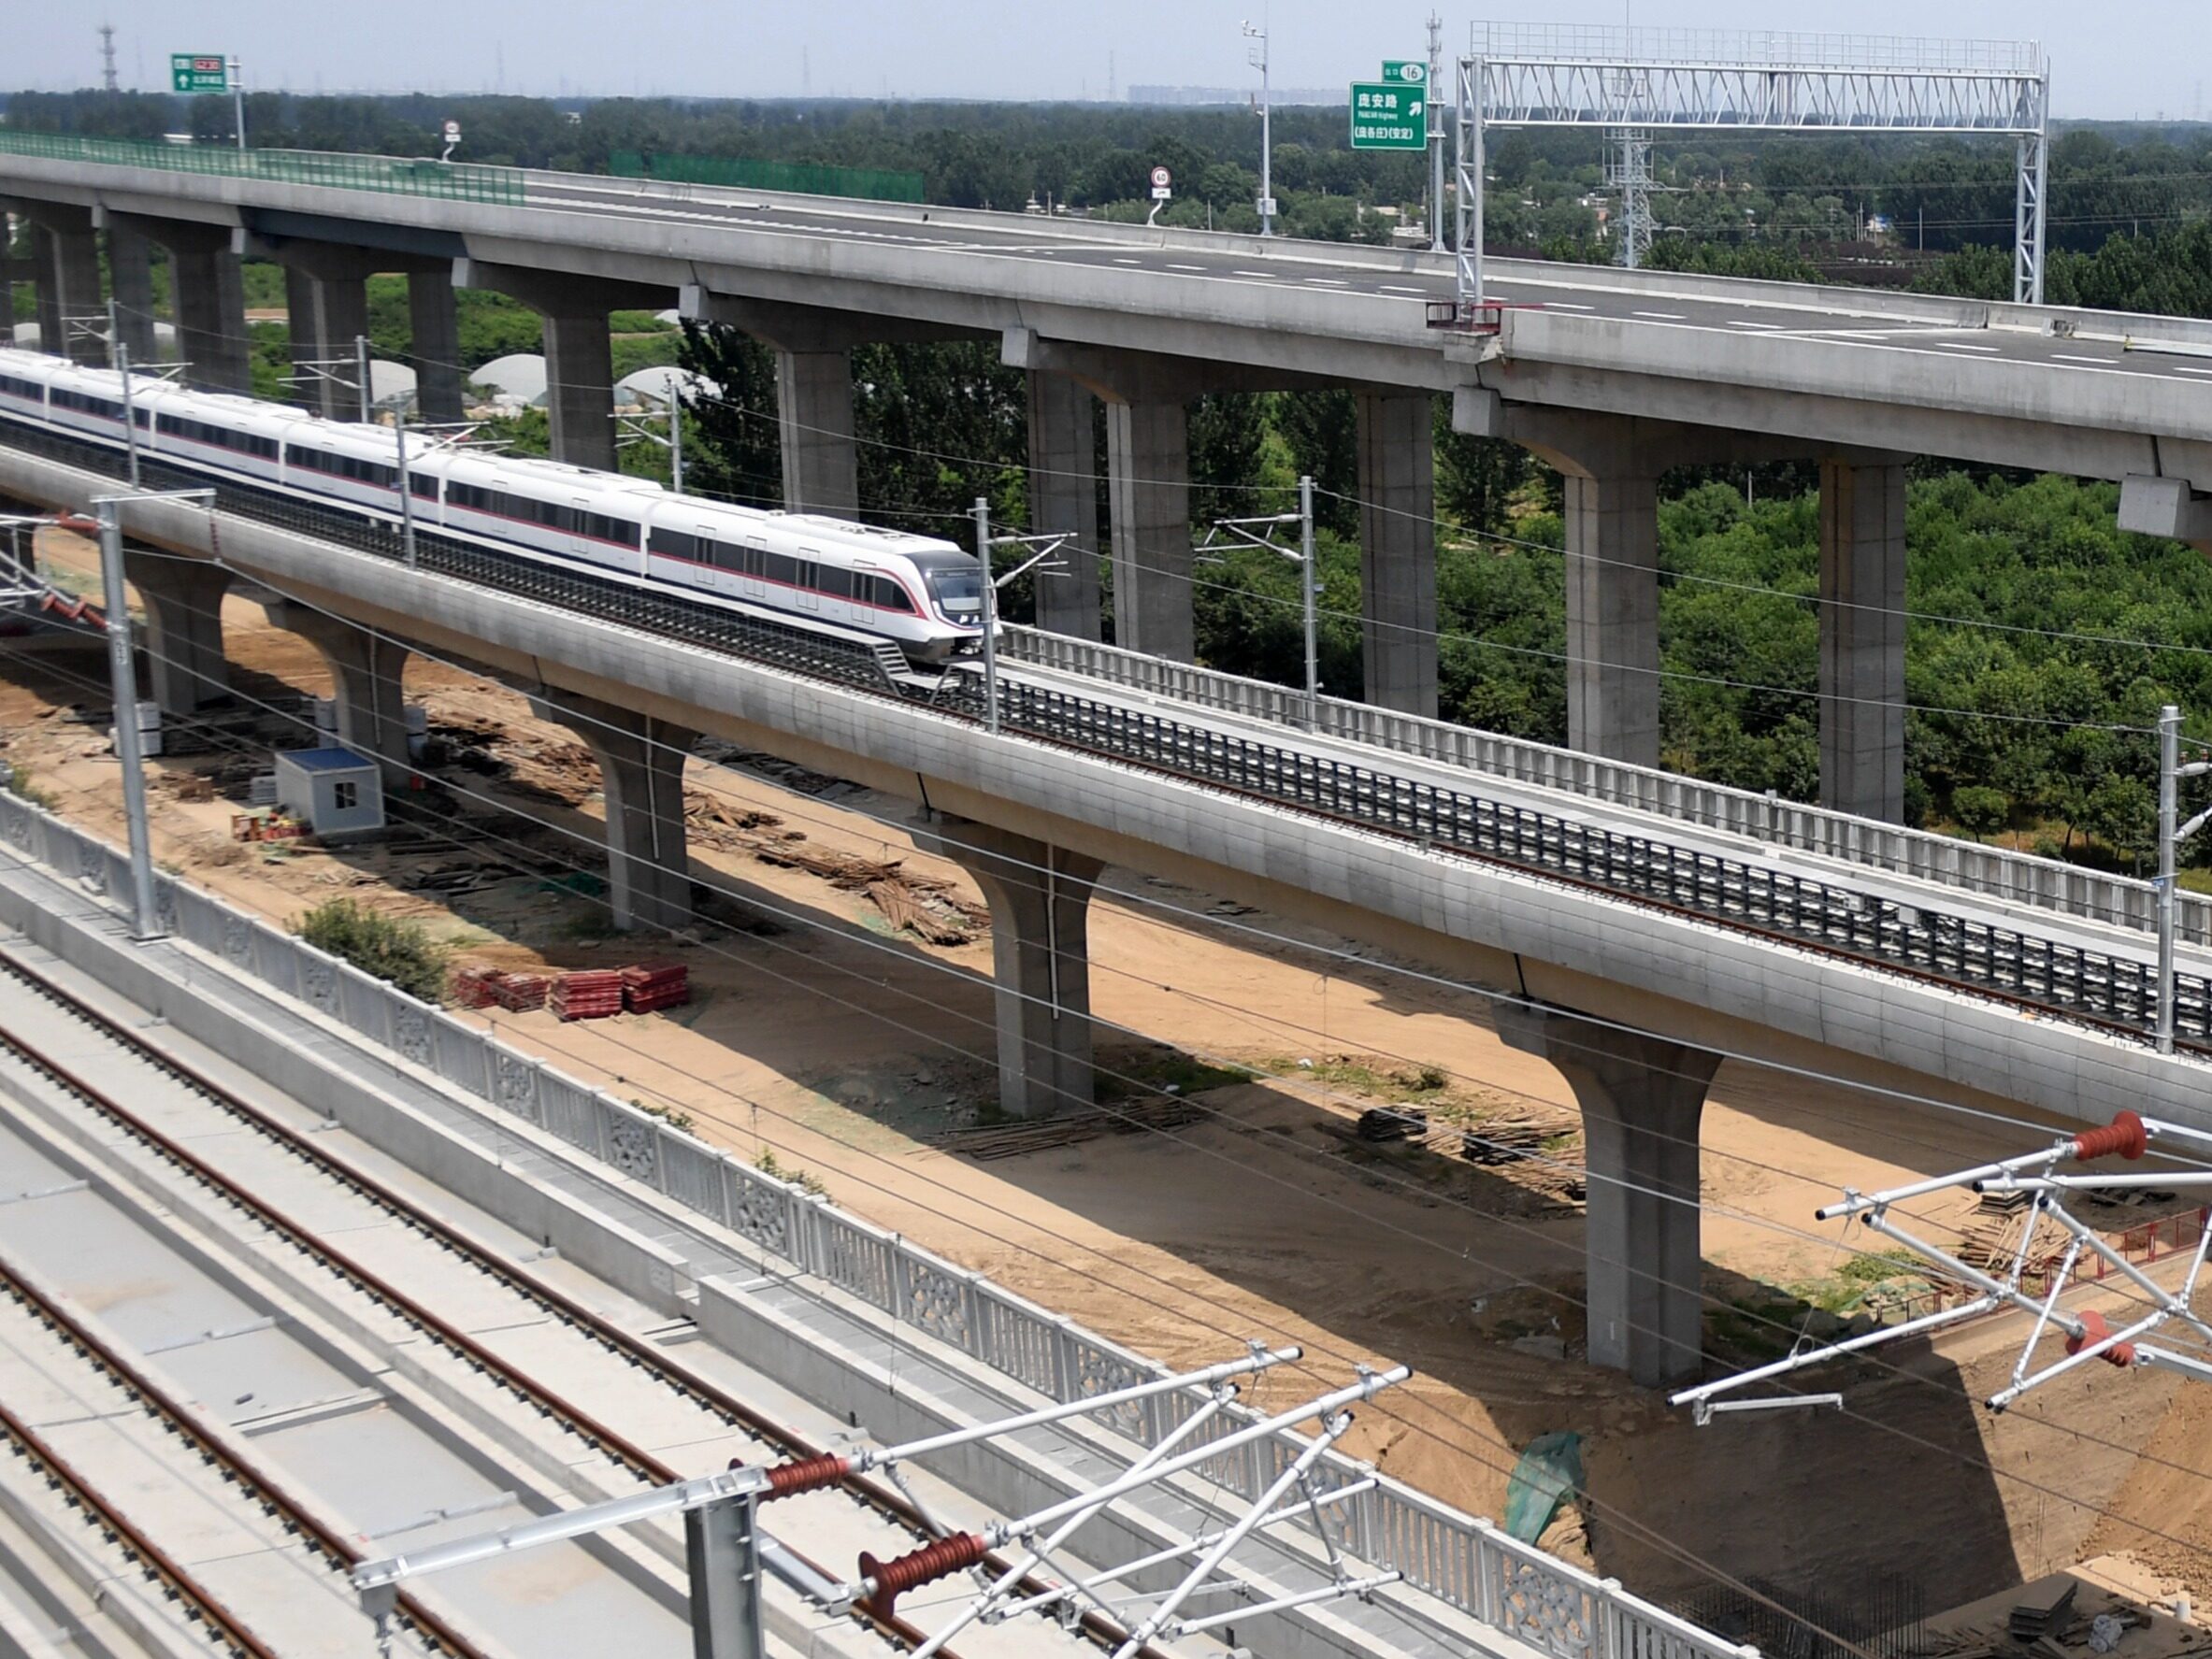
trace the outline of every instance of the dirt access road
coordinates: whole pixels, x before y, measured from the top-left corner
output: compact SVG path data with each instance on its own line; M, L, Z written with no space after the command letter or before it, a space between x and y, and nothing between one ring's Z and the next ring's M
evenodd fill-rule
M1416 1367L1416 1384L1362 1414L1354 1448L1400 1478L1479 1513L1498 1514L1517 1449L1549 1429L1583 1433L1589 1495L1546 1540L1650 1594L1687 1594L1727 1572L1786 1588L1817 1568L1831 1586L1873 1571L1908 1571L1940 1608L2076 1563L2105 1506L2146 1519L2130 1498L2137 1450L2163 1422L2171 1383L2094 1370L1993 1422L1964 1402L1996 1384L1994 1326L1856 1378L1846 1412L1734 1420L1700 1432L1656 1396L1579 1362L1583 1233L1571 1095L1550 1066L1499 1043L1479 995L1340 940L1123 871L1110 872L1089 929L1102 1080L1125 1099L1184 1083L1200 1108L1195 1123L979 1164L939 1142L987 1112L991 1092L988 935L934 946L897 931L866 894L757 854L764 843L883 862L976 904L961 872L912 849L903 804L744 759L689 766L696 869L719 895L692 943L639 945L607 936L596 771L571 734L532 719L520 694L417 657L405 681L440 737L438 779L386 844L338 851L247 849L228 837L233 801L183 799L172 779L257 768L266 747L301 745L304 700L330 689L315 652L234 594L223 617L240 699L226 726L157 763L156 856L238 903L283 922L335 895L425 922L464 961L574 967L673 953L689 962L699 998L676 1015L563 1025L547 1013L481 1015L550 1061L687 1118L707 1137L819 1181L837 1202L1137 1348L1171 1361L1207 1360L1249 1337L1300 1340L1321 1367L1387 1357ZM1771 1348L1852 1294L1850 1239L1812 1223L1812 1208L1846 1182L1866 1189L2020 1149L2020 1131L1728 1063L1713 1084L1702 1147L1711 1339ZM0 640L0 757L75 820L121 837L101 652ZM1376 1100L1420 1101L1455 1121L1550 1125L1538 1161L1487 1170L1421 1149L1362 1147L1346 1130ZM2099 1535L2099 1550L2157 1544L2161 1569L2203 1582L2212 1518L2188 1509L2175 1537ZM2160 1453L2193 1471L2212 1467L2206 1429L2191 1417L2161 1430ZM1969 1224L1961 1205L1933 1204L1923 1218L1940 1232ZM49 556L82 572L88 551L50 535Z

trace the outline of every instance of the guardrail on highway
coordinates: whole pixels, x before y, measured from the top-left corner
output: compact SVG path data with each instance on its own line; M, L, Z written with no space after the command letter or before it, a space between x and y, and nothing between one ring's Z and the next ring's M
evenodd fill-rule
M2150 883L1718 785L1528 740L1324 696L1314 726L1321 735L1647 812L1765 843L1892 872L2033 907L2155 932L2155 893ZM1307 701L1303 691L1179 664L1027 627L1007 626L1005 652L1020 661L1136 690L1185 705L1216 708L1293 729L1307 725ZM2185 942L2212 943L2212 899L2185 892L2177 895L2178 935Z
M0 130L0 154L262 179L274 182L369 191L382 193L425 195L521 207L524 198L524 174L515 169L359 153L238 149L218 144L175 145L90 136Z
M1166 1368L837 1208L585 1083L170 875L156 874L156 904L164 927L229 970L303 1004L470 1095L544 1131L817 1279L1057 1402L1080 1399L1167 1375ZM1757 1659L1757 1649L1740 1646L1384 1476L1370 1489L1327 1510L1334 1545L1403 1575L1410 1584L1556 1659ZM0 788L0 852L34 861L117 910L131 883L125 851ZM1285 1433L1206 1466L1205 1477L1253 1501L1310 1442ZM1156 1442L1204 1402L1195 1394L1160 1396L1099 1413L1103 1426ZM1321 1466L1331 1487L1366 1479L1370 1466L1330 1453ZM1202 1432L1199 1445L1257 1417L1234 1407L1235 1423Z

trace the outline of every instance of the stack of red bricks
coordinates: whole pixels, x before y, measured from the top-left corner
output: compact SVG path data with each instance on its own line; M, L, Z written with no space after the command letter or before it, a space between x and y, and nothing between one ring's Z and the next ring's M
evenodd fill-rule
M501 977L498 971L481 965L470 964L459 967L452 976L452 994L454 1001L461 1008L481 1009L492 1006L496 1000L496 983Z
M575 970L560 975L553 983L550 1005L556 1017L563 1021L602 1018L620 1013L624 1008L624 975L621 969Z
M628 965L621 970L624 1004L628 1012L643 1014L686 1004L689 998L687 965L665 961Z
M495 975L492 989L494 1000L502 1008L510 1011L527 1011L543 1007L546 1003L550 982L547 976L534 973L502 972Z

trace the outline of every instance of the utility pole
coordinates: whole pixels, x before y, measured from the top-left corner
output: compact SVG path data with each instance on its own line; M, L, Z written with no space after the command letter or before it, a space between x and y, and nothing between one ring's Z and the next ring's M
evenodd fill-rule
M1046 565L1071 537L1063 532L994 537L991 531L988 497L977 496L972 508L982 581L981 609L986 708L986 729L995 734L1000 729L1000 721L995 635L998 618L997 591L1030 570ZM1038 549L1033 555L1004 575L994 579L990 552L995 546ZM1049 568L1059 569L1065 566L1055 565Z
M2212 808L2176 827L2179 779L2212 773L2212 762L2199 761L2183 765L2179 761L2180 711L2176 705L2162 707L2158 724L2160 749L2159 841L2159 874L2155 884L2158 942L2156 1036L2160 1052L2175 1051L2175 966L2177 848L2212 822Z
M1317 568L1312 477L1302 475L1299 481L1299 510L1292 512L1214 521L1204 540L1192 551L1217 559L1220 549L1228 545L1254 546L1301 565L1301 603L1304 636L1306 718L1309 730L1318 725ZM1299 525L1300 541L1296 551L1271 539L1277 526ZM1215 539L1227 536L1228 542Z
M370 368L370 341L366 335L356 336L356 369L360 420L365 423L372 423L374 415L374 402Z
M405 565L411 570L418 567L414 520L411 504L411 483L407 441L404 396L394 402L394 420L397 458L397 479L399 493L403 548Z
M234 97L234 110L237 145L241 153L247 149L247 141L243 98L242 64L236 56L228 59L227 73Z
M1271 189L1271 128L1269 28L1263 15L1263 24L1257 29L1247 19L1242 25L1242 34L1258 43L1248 50L1248 61L1261 72L1262 81L1259 113L1262 122L1259 213L1262 236L1272 236L1275 204Z
M131 937L141 943L158 937L161 932L153 880L130 618L125 587L119 497L95 498L107 630L109 647L115 751L122 767L132 890Z
M111 294L107 303L110 353L120 379L126 442L128 484L135 493L141 487L140 465L129 353L120 333L117 302Z
M1432 252L1440 254L1446 250L1444 225L1444 149L1446 131L1439 90L1443 83L1442 32L1443 21L1439 13L1432 11L1428 23L1429 36L1427 101L1430 154L1429 219Z

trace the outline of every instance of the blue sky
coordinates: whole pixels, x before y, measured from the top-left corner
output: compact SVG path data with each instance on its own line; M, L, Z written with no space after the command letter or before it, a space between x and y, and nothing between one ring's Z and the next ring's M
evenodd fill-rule
M160 85L172 50L227 50L244 58L250 84L306 91L345 89L630 93L878 96L1092 97L1136 83L1240 85L1253 82L1238 24L1269 6L1278 85L1329 87L1372 72L1379 58L1420 53L1428 7L1309 0L836 0L828 2L696 0L683 6L570 0L381 0L372 7L279 0L93 0L19 8L0 83L58 89L96 83L100 20L116 23L123 84ZM2203 114L2212 73L2212 0L1626 0L1637 27L1748 28L2042 40L2054 64L2054 107L2062 117ZM1619 23L1625 0L1531 0L1472 13L1444 8L1446 43L1465 43L1470 16Z

